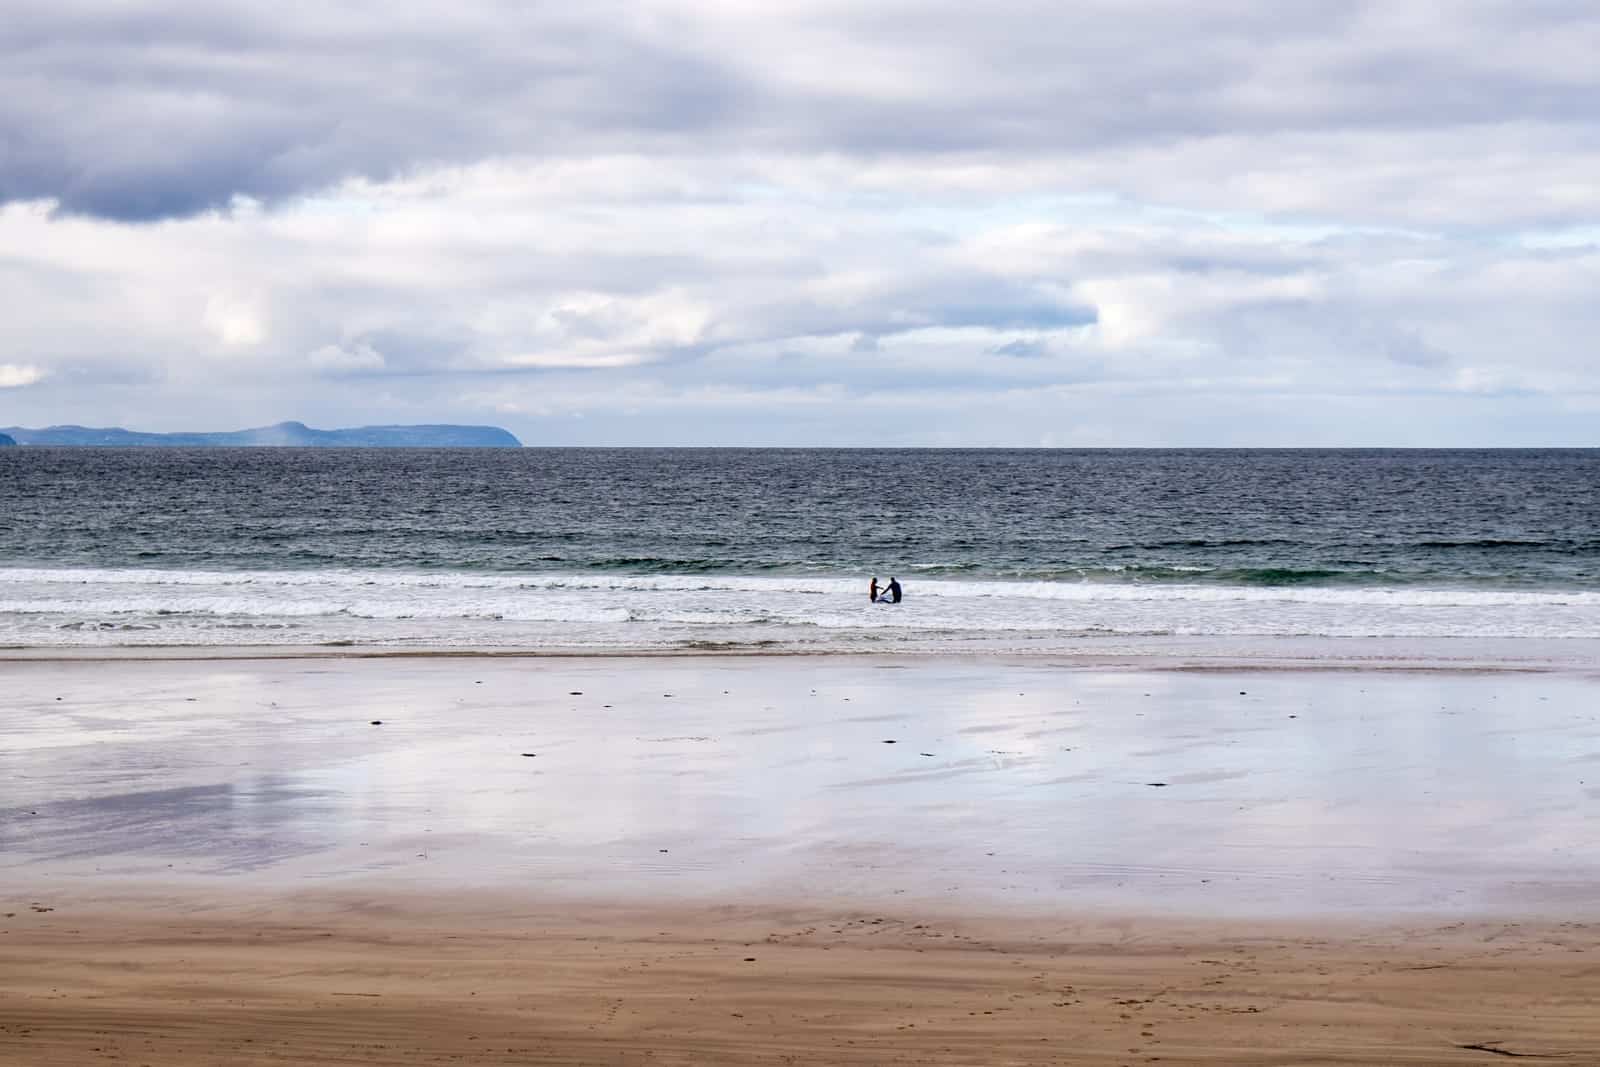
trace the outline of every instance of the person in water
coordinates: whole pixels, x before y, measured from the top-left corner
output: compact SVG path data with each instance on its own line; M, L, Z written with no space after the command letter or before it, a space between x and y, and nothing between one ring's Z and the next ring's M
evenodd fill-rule
M879 592L878 579L874 576L872 576L869 588L869 601L874 602L878 601Z
M900 585L895 577L891 576L888 584L885 588L882 599L887 602L897 604L901 602L902 596L902 590Z

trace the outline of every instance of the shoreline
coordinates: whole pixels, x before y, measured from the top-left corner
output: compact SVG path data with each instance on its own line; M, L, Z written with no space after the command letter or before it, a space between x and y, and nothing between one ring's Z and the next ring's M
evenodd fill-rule
M1033 649L1002 647L816 649L727 645L707 647L490 647L358 645L343 644L0 645L0 663L178 662L338 660L490 660L573 661L761 660L857 663L877 661L981 663L1024 666L1051 665L1080 670L1401 671L1531 672L1600 674L1600 639L1531 637L1467 638L1268 637L1118 638L1114 648L1096 649L1089 643L1072 647Z
M662 920L738 927L744 923L872 921L908 930L920 923L950 924L1006 943L1116 935L1182 943L1200 939L1280 940L1315 937L1330 944L1484 930L1538 938L1559 930L1591 937L1600 952L1600 914L1527 910L1510 903L1497 910L1470 913L1313 911L1257 915L1157 909L1088 902L1041 909L1019 908L993 900L880 895L813 895L770 884L757 890L676 896L644 890L617 892L548 889L537 885L433 885L392 878L247 884L113 876L28 885L20 882L0 884L0 928L10 935L42 927L77 929L84 920L213 921L222 924L287 921L336 922L356 917L377 927L450 926L488 931L532 924L544 928L647 928Z

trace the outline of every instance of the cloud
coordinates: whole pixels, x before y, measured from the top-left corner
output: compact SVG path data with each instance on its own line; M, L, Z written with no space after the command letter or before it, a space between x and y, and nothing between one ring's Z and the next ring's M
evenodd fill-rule
M0 353L51 369L26 392L28 416L66 421L181 420L197 403L224 404L242 425L293 416L320 423L509 419L523 438L596 443L1118 443L1284 443L1280 432L1338 444L1337 426L1401 426L1418 440L1492 427L1523 442L1573 432L1600 383L1583 339L1598 331L1600 143L1599 13L1571 4L1414 5L1125 2L956 4L654 0L626 5L391 4L382 20L342 9L128 0L115 9L65 0L9 15L0 29ZM1478 405L1506 404L1503 420L1455 416Z
M312 351L307 358L312 367L334 374L382 370L386 364L383 356L366 341L359 341L345 345L324 345Z
M1032 359L1045 357L1050 354L1049 346L1045 342L1037 340L1027 340L1021 338L990 348L989 353L1014 358Z
M630 152L655 157L836 159L858 168L932 169L935 181L959 182L991 172L1078 189L1123 189L1214 209L1341 213L1361 203L1467 224L1487 204L1521 216L1571 221L1595 213L1595 52L1600 46L1600 13L1585 5L1485 2L1441 8L1366 2L1293 6L1235 0L1201 7L1170 0L1062 5L1016 0L974 7L945 0L854 5L812 0L782 6L686 0L560 6L464 0L447 10L412 0L387 6L382 19L344 7L273 8L227 0L200 10L168 0L132 0L113 11L81 0L11 12L0 34L0 200L49 200L66 212L138 222L227 209L241 197L270 202L321 192L354 178L380 182L489 159L578 160Z
M209 297L205 303L202 320L217 342L226 348L249 348L259 345L266 337L267 332L261 311L254 300L223 294L216 294Z
M34 384L45 378L45 374L38 366L2 363L0 367L0 389L23 388Z
M612 136L685 131L716 123L743 98L732 75L683 45L684 38L618 4L584 5L582 16L546 7L470 1L443 12L434 5L400 3L378 18L350 9L268 9L238 0L211 5L205 12L162 0L135 0L111 13L92 3L68 3L13 14L0 34L0 141L14 146L0 180L0 199L52 199L68 212L132 221L179 217L227 207L238 196L270 201L323 189L354 176L381 181L424 167L563 146L569 151Z
M928 416L905 423L956 440L1080 440L1041 413L1028 434L994 402L1014 390L1065 398L1098 388L1097 419L1120 407L1144 417L1151 392L1262 395L1275 389L1309 397L1358 389L1380 406L1409 391L1461 395L1460 366L1553 395L1596 390L1593 371L1567 340L1600 325L1589 295L1600 278L1600 255L1589 245L1529 248L1467 234L1341 231L1057 199L907 195L892 207L848 189L819 193L792 161L744 161L734 184L720 184L710 164L622 159L573 165L490 163L382 185L362 183L275 211L204 217L133 229L19 207L0 212L0 246L12 250L0 344L73 368L72 389L48 394L68 422L116 388L141 388L148 408L178 403L179 387L258 396L267 422L315 402L346 421L366 419L379 382L399 409L438 422L447 406L465 421L540 411L585 413L595 434L774 435L785 420L819 439L887 439L892 422L853 423L843 414L859 406L922 404ZM714 393L769 412L772 424L736 425L733 404L701 410ZM622 395L642 396L638 421L616 421ZM831 401L844 429L819 425ZM815 394L827 401L801 409L791 398ZM533 420L511 428L538 441ZM941 396L964 398L951 417ZM1133 434L1143 423L1111 419Z

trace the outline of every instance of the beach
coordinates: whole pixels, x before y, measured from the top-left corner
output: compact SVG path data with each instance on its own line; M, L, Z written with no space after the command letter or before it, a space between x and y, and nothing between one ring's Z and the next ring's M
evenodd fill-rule
M0 662L6 746L0 756L0 1063L149 1062L1472 1063L1503 1052L1584 1062L1600 1053L1600 975L1587 960L1600 941L1600 860L1589 847L1600 790L1597 676L1580 664L1350 664L1319 667L1182 657L1134 662L987 656L259 656L238 650L201 656L22 654Z
M628 909L521 898L362 896L166 901L85 900L9 925L0 942L0 1062L20 1064L408 1063L945 1063L1465 1064L1491 1062L1500 1054L1592 1063L1600 1032L1594 1010L1596 927L1582 923L1431 922L1370 929L1308 920L1293 925L1074 919L1032 922L931 916L893 905L853 910L799 909L763 902L697 907L644 903Z
M0 1067L660 1064L1328 1067L1526 1063L1600 1066L1600 359L1593 350L1600 271L1600 2L1316 3L714 3L191 4L5 3L0 30Z

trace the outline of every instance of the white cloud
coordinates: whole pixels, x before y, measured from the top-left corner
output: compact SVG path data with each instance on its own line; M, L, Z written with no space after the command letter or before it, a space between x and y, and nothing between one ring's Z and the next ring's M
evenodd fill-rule
M590 354L554 352L527 352L502 355L495 361L507 368L542 369L594 369L635 367L652 361L650 356L637 353L622 352L618 353Z
M226 348L254 348L266 340L267 330L257 303L250 299L224 294L216 294L209 297L205 303L202 320L207 330Z
M40 381L45 377L45 373L38 366L0 363L0 389L21 388L32 385Z
M385 365L383 355L365 341L358 341L350 344L340 345L323 345L308 354L308 362L317 369L335 373L381 370Z

